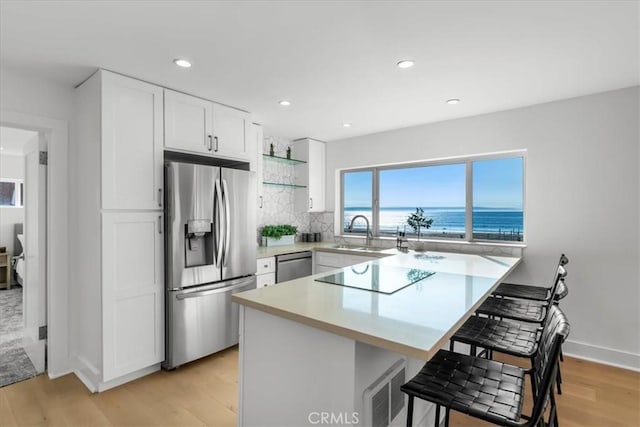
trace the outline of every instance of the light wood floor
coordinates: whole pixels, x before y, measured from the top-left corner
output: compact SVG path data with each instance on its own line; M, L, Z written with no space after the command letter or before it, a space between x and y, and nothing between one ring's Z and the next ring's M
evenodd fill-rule
M53 380L41 376L0 389L0 426L230 426L237 423L237 348L233 348L182 367L174 372L159 372L100 394L91 394L73 374ZM559 414L561 427L592 426L597 427L612 426L640 426L640 373L633 372L566 357L562 366L564 394L558 397ZM451 426L477 426L483 423L464 415L452 414ZM517 359L507 359L513 363Z

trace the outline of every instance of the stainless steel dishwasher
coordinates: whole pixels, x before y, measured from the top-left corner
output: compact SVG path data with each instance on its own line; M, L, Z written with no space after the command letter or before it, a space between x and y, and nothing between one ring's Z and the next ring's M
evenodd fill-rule
M312 254L309 250L304 252L300 252L276 256L276 283L292 280L301 277L312 275Z

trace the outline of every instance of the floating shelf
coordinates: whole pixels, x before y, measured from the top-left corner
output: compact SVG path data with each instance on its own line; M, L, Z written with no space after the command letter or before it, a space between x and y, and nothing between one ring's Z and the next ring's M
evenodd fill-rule
M307 163L306 161L296 159L292 159L278 156L272 156L267 154L263 154L263 158L264 158L282 163L294 164L292 165Z
M299 188L306 188L306 186L302 185L293 184L283 183L271 182L263 181L264 186L265 185L278 186L282 187Z

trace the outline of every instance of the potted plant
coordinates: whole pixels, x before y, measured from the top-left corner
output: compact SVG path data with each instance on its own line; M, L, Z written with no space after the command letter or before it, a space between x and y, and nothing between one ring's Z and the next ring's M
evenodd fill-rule
M414 231L417 235L420 241L421 230L423 227L427 229L430 228L433 222L433 219L428 219L424 214L424 210L421 208L416 208L416 212L409 215L406 222Z
M262 238L262 246L277 246L295 244L295 235L298 227L290 225L264 225L261 232Z

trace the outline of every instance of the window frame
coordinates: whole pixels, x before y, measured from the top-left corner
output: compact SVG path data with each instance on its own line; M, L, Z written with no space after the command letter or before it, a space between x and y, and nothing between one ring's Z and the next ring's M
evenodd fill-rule
M431 160L424 160L416 162L376 165L344 169L339 170L338 190L340 193L338 214L335 218L340 220L340 225L338 237L365 237L365 232L345 232L344 227L344 177L347 173L371 171L372 175L372 222L369 227L374 238L379 239L392 238L389 234L380 234L379 223L379 181L380 171L446 165L465 164L465 238L444 238L422 237L421 241L432 241L452 243L472 243L495 244L511 246L520 246L526 243L526 186L527 150L515 150L503 152L490 153ZM481 239L473 239L473 161L494 160L522 157L522 198L523 232L521 241ZM410 236L409 240L416 240Z
M13 183L15 187L15 191L16 203L15 205L0 205L0 208L24 208L24 179L18 178L0 178L0 183Z

